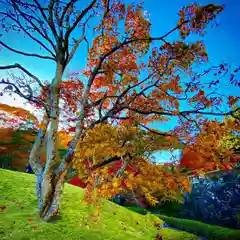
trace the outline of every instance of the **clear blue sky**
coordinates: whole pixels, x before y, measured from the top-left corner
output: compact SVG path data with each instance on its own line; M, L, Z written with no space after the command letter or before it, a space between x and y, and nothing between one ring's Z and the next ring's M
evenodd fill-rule
M214 28L208 27L208 32L204 38L204 41L206 45L210 60L209 65L217 65L223 61L232 64L233 66L240 65L240 52L239 48L240 38L240 16L239 12L240 8L240 0L213 0L209 1L205 0L197 1L200 4L209 4L207 3L221 4L225 4L225 10L219 15L217 20L220 25L218 28ZM152 26L152 36L160 36L176 25L179 18L177 14L178 10L183 6L195 2L190 0L145 0L144 8L151 14L150 19ZM16 62L20 63L42 79L52 79L54 75L54 64L45 60L36 60L32 58L17 55L6 50L2 49L0 52L0 65L11 64ZM36 45L34 44L26 38L25 39L20 35L10 33L1 37L8 42L8 44L15 48L19 48L28 52L35 51ZM67 69L67 71L76 71L84 68L85 60L82 59L83 52L79 51L73 60L72 64ZM161 155L157 153L157 157L166 160L169 158L169 154L165 153ZM172 35L168 40L174 40L177 35ZM240 95L235 89L233 95ZM128 0L124 0L124 2L128 2ZM194 36L191 40L195 40ZM170 124L168 127L171 128Z
M145 1L145 6L148 11L151 15L150 19L152 23L152 36L158 36L162 33L167 31L175 25L179 18L177 12L181 7L190 3L196 2L200 4L207 4L212 3L214 4L225 5L224 11L217 17L217 21L220 25L218 28L209 26L206 34L203 39L205 43L209 57L209 66L216 65L220 64L222 62L226 62L234 66L240 65L240 51L238 51L240 40L240 16L239 12L240 6L240 0L203 0L199 1L183 0L162 1L154 0L149 1ZM170 154L167 152L160 153L154 154L157 158L164 160L168 160L170 158ZM237 88L232 88L232 92L231 94L240 96L240 93L235 89ZM174 40L177 35L171 35L168 40ZM172 127L170 123L165 129ZM194 36L190 38L194 41L196 39ZM152 127L157 127L157 124L153 124ZM224 92L225 88L221 88L222 92ZM228 91L230 89L228 86Z

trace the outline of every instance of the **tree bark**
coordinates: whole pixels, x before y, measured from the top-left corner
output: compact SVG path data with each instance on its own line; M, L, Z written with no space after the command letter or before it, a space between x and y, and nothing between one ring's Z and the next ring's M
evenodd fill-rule
M50 86L49 92L50 114L49 124L47 129L46 142L46 164L41 172L36 173L36 193L38 201L39 214L42 220L47 221L58 215L60 207L61 198L63 190L65 180L69 169L69 164L65 164L61 172L58 173L55 171L57 159L57 143L59 120L59 109L60 89L60 85L62 81L62 74L63 76L64 67L61 63L57 63L56 73L54 78Z
M43 127L39 128L37 137L33 146L30 153L29 162L35 174L38 175L42 173L43 169L43 167L40 160L44 143L47 129L49 121L48 117L45 115L42 123Z
M69 168L67 168L59 174L54 174L53 171L49 174L50 173L46 174L45 175L43 171L42 174L38 174L36 180L36 193L38 200L38 205L40 218L45 221L48 221L52 219L59 214L61 201L62 194L63 192L64 184L68 171Z
M60 90L60 86L62 81L62 77L64 69L63 65L61 63L57 63L56 75L51 84L50 89L50 118L50 122L49 127L47 131L47 144L46 159L46 163L44 171L46 174L51 172L56 163L57 157L56 152L57 154L57 138L59 123L59 108Z

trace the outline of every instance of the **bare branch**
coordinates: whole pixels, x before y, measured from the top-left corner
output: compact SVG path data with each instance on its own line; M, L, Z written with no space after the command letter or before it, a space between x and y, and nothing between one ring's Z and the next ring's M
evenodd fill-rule
M103 19L105 19L109 13L110 11L110 0L107 0L106 7L106 9L104 13Z
M0 70L5 70L10 69L17 68L21 70L30 77L34 79L39 85L42 89L44 86L41 82L39 78L34 75L26 69L19 64L17 63L16 63L12 65L0 66Z
M107 165L117 161L121 160L121 158L123 158L127 157L127 154L126 154L122 156L121 157L117 156L112 157L102 162L96 164L90 167L90 170L93 171L99 168Z
M54 11L55 18L57 22L58 27L60 28L60 33L61 31L60 36L62 36L62 29L60 24L59 9L59 1L56 1L56 5Z
M159 132L153 129L151 129L144 125L140 123L139 125L150 132L157 135L167 137L175 137L181 144L186 145L180 138L179 140L179 137L175 135L161 132Z
M84 40L88 43L85 36L86 25L89 20L92 16L91 14L83 24L81 37L77 40L75 40L75 43L69 55L68 54L68 49L64 49L67 51L67 57L66 62L67 60L66 64L68 64L71 60L78 48L82 41Z
M21 97L27 100L36 104L40 104L45 110L48 116L49 116L49 111L47 107L44 103L40 102L37 100L33 98L32 94L31 94L27 96L24 94L22 92L18 86L14 83L8 81L2 80L0 83L1 84L12 85L10 86L14 87L15 90L12 91Z
M59 23L61 27L63 24L64 18L70 7L71 8L72 8L74 4L75 3L79 0L71 0L71 1L67 3L63 10L62 15L60 19L60 22Z
M25 2L22 2L18 0L16 0L14 1L20 4L20 5L25 6L32 7L36 9L37 8L36 5ZM48 9L43 7L41 8L43 11L47 11Z
M12 5L15 10L31 25L34 29L35 30L45 39L50 43L53 48L54 49L56 50L55 46L52 41L45 32L45 34L43 34L41 30L35 25L37 24L34 24L31 20L27 18L25 13L21 11L19 7L17 5L15 1L11 0ZM41 13L45 16L46 16L43 9L39 3L38 0L34 0L34 1L38 7ZM47 19L44 18L47 23Z
M119 177L120 177L125 170L129 163L127 159L122 157L121 158L122 162L123 160L123 165L121 167L117 172L115 176L118 178Z
M59 38L57 34L53 19L53 9L55 0L50 0L48 7L49 16L47 21L50 27L57 42L59 41Z
M54 60L55 62L55 58L48 56L44 56L37 54L33 54L20 51L12 48L4 43L5 42L0 41L0 45L4 46L4 47L13 52L19 54L26 56L35 57L43 59Z
M97 1L98 0L94 0L88 5L89 6L85 8L77 18L70 28L67 31L65 35L64 44L64 49L67 50L68 48L69 42L69 38L72 32L77 26L79 23L86 15L95 4Z
M174 135L166 133L159 132L149 128L146 126L142 124L139 124L140 126L152 133L155 134L162 136L168 137L166 136L172 136L173 138Z
M159 115L176 116L181 115L181 116L185 115L194 114L208 115L217 116L225 116L232 115L237 111L240 109L240 107L233 111L231 111L223 113L210 112L206 112L195 110L183 111L178 113L177 115L173 113L169 112L162 112L155 110L146 111L134 108L132 108L128 106L124 106L124 109L129 109L127 110L133 111L140 114L146 115L153 114Z
M23 31L26 35L37 43L52 55L53 58L56 58L55 54L41 41L36 38L26 30L20 22L19 19L16 19L14 18L9 14L2 12L0 12L0 14L4 15L8 17L17 24L18 24L18 25Z
M106 116L110 117L108 118L122 120L126 120L132 118L129 116L123 117L115 115L112 115L110 114Z
M101 102L100 103L98 111L100 119L101 117L102 119L102 107L104 102L107 97L107 90L103 97Z
M229 115L233 116L234 113L240 110L240 107L239 107L236 109L228 112L222 113L209 112L197 111L193 110L185 111L180 112L180 115L187 114L199 114L206 115L221 116L229 116Z

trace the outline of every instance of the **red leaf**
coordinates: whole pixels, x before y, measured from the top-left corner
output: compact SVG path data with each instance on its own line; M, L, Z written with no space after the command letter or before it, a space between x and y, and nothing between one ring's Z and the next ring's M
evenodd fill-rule
M226 170L231 170L233 168L231 166L227 164L223 164L222 167Z
M109 175L110 174L114 172L114 169L113 168L109 168L108 171Z
M121 184L126 187L126 180L121 180Z
M75 132L76 128L77 127L71 127L67 130L69 130L69 132Z
M72 141L70 141L67 143L67 147L69 147Z

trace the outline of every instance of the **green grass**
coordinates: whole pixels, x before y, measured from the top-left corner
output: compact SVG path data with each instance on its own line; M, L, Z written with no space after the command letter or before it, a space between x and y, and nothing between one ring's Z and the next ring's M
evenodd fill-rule
M158 215L158 216L171 226L194 234L208 238L208 240L226 240L230 239L235 240L240 240L240 230L236 230L218 226L212 225L207 224L196 221L190 220L171 217L166 216L162 215Z
M142 215L145 215L149 212L145 209L140 207L131 206L130 206L126 207L126 208L134 212L138 213Z
M37 214L37 200L35 196L35 176L30 174L23 173L0 169L0 207L6 206L6 209L0 209L0 240L7 240L62 240L133 240L131 239L147 240L154 239L158 231L163 236L162 240L195 240L199 238L186 232L179 232L168 229L157 230L154 225L157 221L160 225L164 222L156 216L148 214L144 216L134 212L108 201L103 200L101 204L100 215L100 219L95 223L89 219L89 214L91 209L82 203L83 193L83 189L66 184L65 187L62 205L61 218L57 221L53 223L46 223L40 220Z

